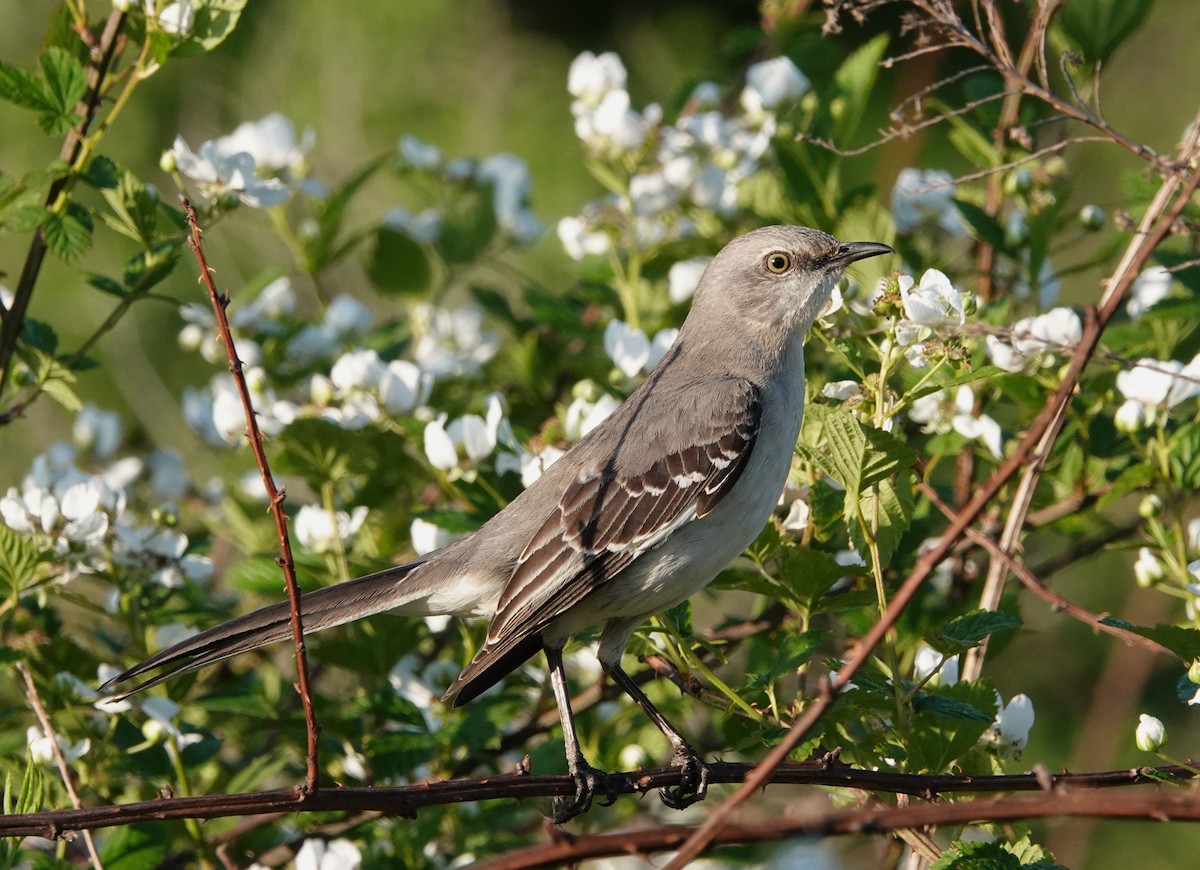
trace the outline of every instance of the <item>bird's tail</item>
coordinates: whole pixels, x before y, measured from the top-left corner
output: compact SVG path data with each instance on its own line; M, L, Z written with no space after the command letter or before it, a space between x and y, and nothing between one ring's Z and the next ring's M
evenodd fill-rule
M167 667L162 673L121 692L107 697L112 700L119 700L180 674L292 637L289 603L282 602L234 619L209 629L159 652L106 682L99 688L103 694L118 684L160 667ZM427 593L417 585L403 582L423 561L418 561L353 580L322 588L301 597L301 614L304 633L309 634L398 607Z

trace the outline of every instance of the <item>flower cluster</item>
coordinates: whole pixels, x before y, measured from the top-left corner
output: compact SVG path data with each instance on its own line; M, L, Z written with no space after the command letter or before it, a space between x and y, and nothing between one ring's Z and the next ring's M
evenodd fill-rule
M19 489L11 486L0 500L0 518L12 530L48 541L60 570L55 579L65 583L83 573L103 573L115 568L145 570L150 581L166 588L180 587L186 580L206 582L212 574L212 563L207 557L188 552L189 537L174 527L177 510L172 501L187 493L188 483L177 455L158 451L145 460L130 456L104 464L117 451L121 438L119 417L86 404L77 416L74 427L76 444L59 442L35 458ZM135 509L135 486L152 502L148 509ZM79 461L99 466L97 470L81 469Z
M196 183L205 201L227 206L235 199L252 208L265 208L281 204L291 196L292 190L287 181L298 181L305 176L305 156L314 143L313 132L307 131L298 139L292 121L279 114L271 114L258 121L242 123L232 134L204 142L194 153L182 136L176 136L173 147L164 153L161 164L165 171L177 173Z
M661 108L652 104L640 112L633 108L626 87L626 71L617 54L584 52L572 63L568 81L576 132L594 161L622 166L622 180L605 199L589 204L579 216L563 218L558 225L558 237L572 259L605 254L621 245L648 249L670 239L696 234L695 216L701 212L729 218L739 207L739 185L762 167L781 115L791 109L809 89L809 82L789 59L784 56L752 65L739 100L740 111L730 114L721 110L721 89L712 81L696 86L682 114L671 125L665 122Z

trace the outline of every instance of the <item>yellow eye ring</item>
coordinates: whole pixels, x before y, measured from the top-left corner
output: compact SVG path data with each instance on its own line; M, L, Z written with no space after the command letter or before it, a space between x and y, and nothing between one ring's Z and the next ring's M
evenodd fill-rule
M764 261L765 268L770 272L774 274L782 274L786 272L791 268L793 261L792 256L786 252L776 251L767 255Z

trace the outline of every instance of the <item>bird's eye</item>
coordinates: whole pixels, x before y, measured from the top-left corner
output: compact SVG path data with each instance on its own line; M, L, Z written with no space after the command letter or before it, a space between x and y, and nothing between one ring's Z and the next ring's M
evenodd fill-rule
M768 271L775 274L781 274L789 270L792 265L792 258L790 254L776 251L768 254L765 260L765 265Z

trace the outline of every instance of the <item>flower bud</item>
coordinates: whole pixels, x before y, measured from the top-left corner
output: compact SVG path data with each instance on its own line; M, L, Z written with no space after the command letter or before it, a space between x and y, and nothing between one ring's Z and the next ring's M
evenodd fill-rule
M1200 685L1200 658L1192 661L1187 672L1188 680L1194 684Z
M141 730L146 741L153 746L165 741L167 735L167 731L163 724L153 719L148 719L142 726Z
M1095 231L1101 229L1106 219L1106 215L1103 209L1094 204L1087 204L1081 208L1078 218L1082 226L1089 231Z
M171 174L177 172L177 162L176 155L173 149L168 149L161 154L159 165L164 172Z
M1157 718L1144 714L1140 714L1139 721L1135 734L1135 741L1138 748L1146 752L1157 752L1166 742L1165 725Z
M1131 434L1140 430L1146 422L1146 416L1144 407L1141 403L1131 400L1127 400L1117 410L1114 415L1114 425L1119 431Z
M1007 176L1004 183L1004 190L1006 194L1012 195L1018 193L1027 193L1033 188L1034 180L1032 173L1027 169L1022 168L1014 171Z
M1150 588L1159 582L1163 577L1165 572L1161 563L1150 548L1144 547L1139 549L1139 554L1134 566L1135 580L1141 588Z
M1139 505L1138 510L1139 515L1144 519L1153 519L1161 514L1163 507L1162 499L1156 494L1151 493L1144 496Z

